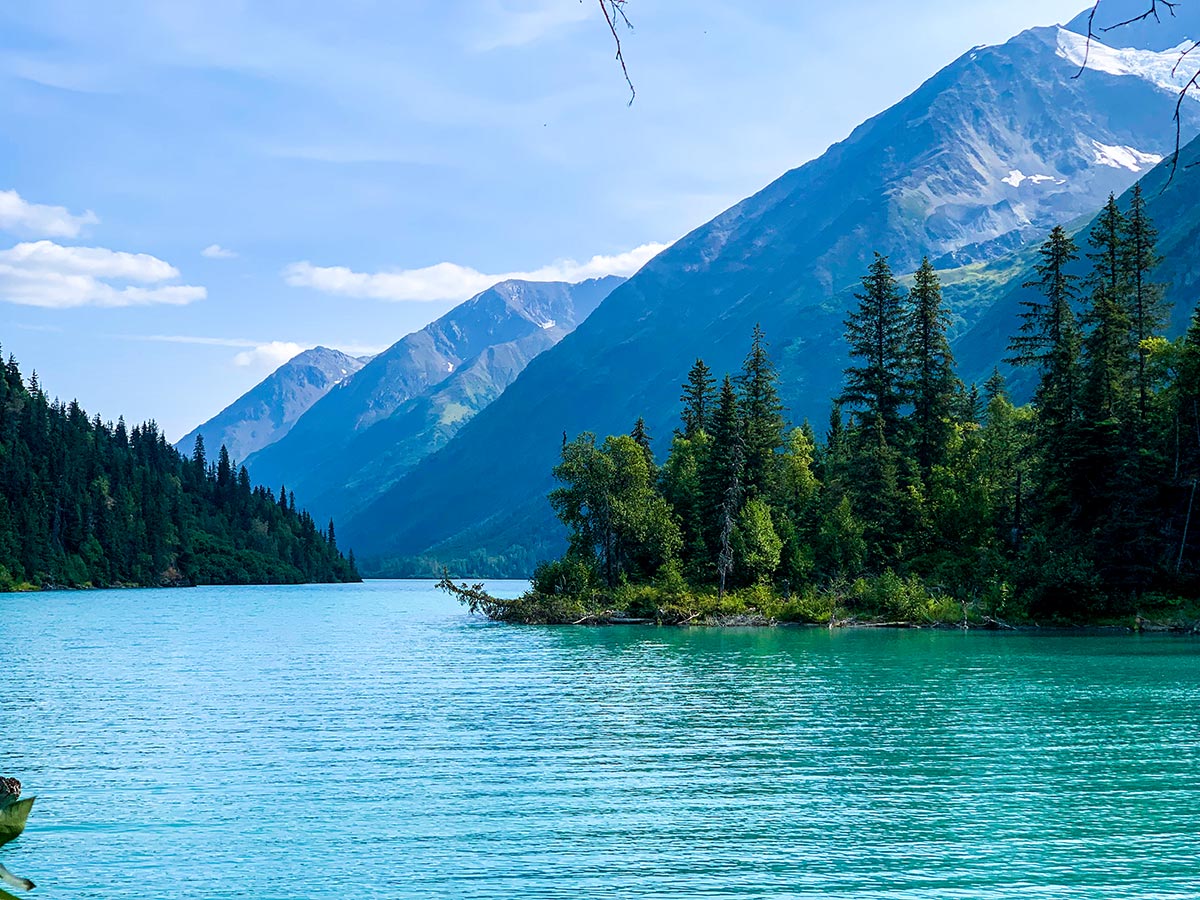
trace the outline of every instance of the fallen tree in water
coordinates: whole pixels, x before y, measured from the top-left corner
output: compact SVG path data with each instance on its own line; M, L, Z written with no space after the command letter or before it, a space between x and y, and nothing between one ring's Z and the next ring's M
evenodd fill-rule
M592 597L549 594L531 590L515 598L499 598L487 592L483 583L455 583L447 573L437 584L438 589L445 591L465 605L472 614L483 616L493 621L523 624L567 624L606 623L610 617L618 613L614 610L605 611Z
M694 590L678 582L641 585L626 584L610 589L592 584L545 578L549 567L539 569L528 591L515 598L499 598L488 592L484 583L453 582L447 572L436 586L466 606L471 613L497 622L546 625L601 625L634 624L762 627L784 623L840 626L862 624L920 626L969 624L986 628L984 615L974 612L967 614L962 605L946 596L928 591L914 579L901 579L890 574L877 579L834 585L823 591L812 589L785 596L765 584L728 592Z
M1008 631L1032 627L1110 627L1138 631L1200 633L1200 607L1155 603L1158 619L1128 616L1086 620L1050 619L1037 620L1005 610L1002 597L981 596L962 601L911 576L904 579L890 572L871 578L861 578L785 594L763 584L732 591L696 590L667 580L652 584L624 584L612 589L544 579L545 569L539 569L529 590L512 599L491 595L483 583L456 582L446 574L436 586L457 599L473 614L504 623L534 625L633 625L728 627L768 627L780 625L815 625L833 628L952 628Z

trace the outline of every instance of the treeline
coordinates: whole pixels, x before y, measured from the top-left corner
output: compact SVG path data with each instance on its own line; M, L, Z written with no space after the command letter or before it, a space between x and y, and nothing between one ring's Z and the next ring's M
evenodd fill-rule
M1087 239L1088 276L1072 275L1081 252L1067 232L1057 227L1042 247L1009 361L1036 374L1037 392L1031 405L1014 406L999 371L980 390L959 381L947 336L948 320L936 271L926 260L905 291L877 253L845 326L851 363L822 438L808 425L788 428L764 334L757 327L741 372L718 381L699 359L683 386L681 422L664 463L658 466L644 424L600 442L587 433L564 445L550 502L571 535L566 557L538 568L531 598L583 598L637 615L656 615L656 603L747 589L802 618L827 618L837 607L890 615L974 615L1097 621L1196 598L1200 584L1200 320L1179 341L1167 342L1162 286L1154 282L1156 234L1138 189L1126 211L1112 197Z
M354 562L338 552L332 523L320 531L309 514L296 508L294 495L251 485L245 468L235 468L223 446L215 462L209 461L201 438L189 459L170 446L153 421L128 430L123 420L114 425L89 416L76 404L47 399L34 373L26 384L12 356L0 370L0 590L42 587L330 582L359 581Z

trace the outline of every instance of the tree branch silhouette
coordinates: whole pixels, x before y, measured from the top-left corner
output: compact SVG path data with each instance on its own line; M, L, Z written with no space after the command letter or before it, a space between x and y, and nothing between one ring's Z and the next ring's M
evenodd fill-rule
M1144 12L1117 23L1100 28L1102 34L1127 26L1152 19L1157 23L1161 23L1163 14L1174 17L1181 0L1147 0L1148 6ZM1173 116L1176 129L1175 149L1172 155L1171 171L1164 188L1172 182L1179 165L1179 156L1182 145L1182 112L1183 104L1189 93L1200 86L1200 70L1198 70L1180 90ZM1095 0L1089 13L1084 58L1079 71L1074 77L1078 79L1086 69L1090 56L1092 40L1098 39L1095 26L1095 18L1103 0ZM1172 77L1176 74L1180 66L1192 52L1200 48L1200 40L1196 40L1182 51L1172 70Z

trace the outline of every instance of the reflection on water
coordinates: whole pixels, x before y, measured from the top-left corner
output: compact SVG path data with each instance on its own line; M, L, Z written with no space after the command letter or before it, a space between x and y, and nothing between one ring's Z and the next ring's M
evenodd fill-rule
M1193 898L1200 893L1200 753L1200 643L1187 638L1008 635L886 631L521 628L475 622L425 582L363 585L0 596L0 631L8 662L0 675L0 770L19 776L40 799L25 836L0 851L0 863L38 876L40 897L297 898L333 891L357 898L1056 898Z

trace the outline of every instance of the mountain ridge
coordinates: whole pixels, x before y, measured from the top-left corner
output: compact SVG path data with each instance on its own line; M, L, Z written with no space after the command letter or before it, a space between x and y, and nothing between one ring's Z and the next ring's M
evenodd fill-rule
M285 363L215 416L188 432L174 446L189 453L198 434L203 434L206 445L214 451L224 444L234 459L241 460L286 436L301 416L337 384L363 367L366 358L356 358L337 350L319 346L302 352Z
M402 338L317 402L303 415L286 438L250 457L245 463L253 476L264 483L285 483L300 494L316 515L340 517L386 487L430 451L442 445L475 414L498 396L531 360L570 333L623 279L614 275L575 283L504 280L462 303L422 329Z

